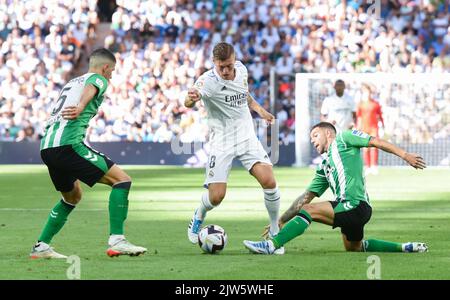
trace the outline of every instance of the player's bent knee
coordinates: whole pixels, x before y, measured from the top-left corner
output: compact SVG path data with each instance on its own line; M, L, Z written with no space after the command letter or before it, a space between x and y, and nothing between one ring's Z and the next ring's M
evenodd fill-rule
M349 252L361 252L362 250L362 242L353 242L349 243L345 243L344 246L346 251Z
M211 193L209 199L212 205L216 206L220 204L224 198L225 196L225 192L223 191L217 191L219 192L215 192Z
M120 183L130 182L130 183L132 182L132 178L126 173L122 171L117 174L112 175L114 176L109 176L105 178L104 183L108 184L111 186L113 186Z
M123 175L119 178L119 182L129 182L131 183L132 182L132 178L127 174L125 172L124 175Z
M63 193L63 197L65 202L70 203L68 204L76 205L81 201L82 195L82 191L80 187L78 186L76 186L72 191L67 193Z
M124 182L131 182L132 180L132 179L126 172L121 169L118 169L121 171L117 172L117 173L114 179L115 179L115 183Z
M311 216L312 220L317 221L319 221L323 219L321 214L319 210L314 206L316 205L310 204L306 204L304 205L303 205L301 210L303 210L305 211Z
M274 189L276 186L276 182L274 178L272 177L268 177L270 178L264 179L261 183L261 184L264 190L265 189Z
M347 252L361 252L362 250L362 248L360 247L356 247L350 246L352 247L347 247L345 248Z

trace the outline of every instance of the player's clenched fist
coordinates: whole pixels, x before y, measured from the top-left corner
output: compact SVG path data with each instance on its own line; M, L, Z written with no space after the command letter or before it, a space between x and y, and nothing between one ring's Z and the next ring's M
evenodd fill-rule
M201 96L200 92L196 89L194 88L192 88L188 90L188 96L194 101L199 101L201 97Z
M275 117L273 115L266 111L263 111L260 116L269 124L274 124L275 120Z
M192 88L188 90L188 93L185 99L185 106L189 108L194 106L195 102L199 101L201 97L201 95L199 91L196 89Z

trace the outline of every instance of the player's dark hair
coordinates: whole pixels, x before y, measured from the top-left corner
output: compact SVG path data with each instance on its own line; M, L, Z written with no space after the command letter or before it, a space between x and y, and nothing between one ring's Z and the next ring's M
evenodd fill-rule
M213 59L222 61L226 60L232 56L235 52L233 46L230 44L223 42L219 42L221 43L216 44L213 50Z
M316 128L325 128L329 129L335 133L335 134L337 133L336 129L334 125L328 122L321 122L316 124L311 128L310 132L312 131Z
M98 58L106 59L114 63L116 63L116 59L113 53L109 50L105 48L101 48L94 50L89 57L89 61L91 62L91 60Z
M335 86L337 84L344 84L345 86L345 82L341 79L337 79L335 82Z

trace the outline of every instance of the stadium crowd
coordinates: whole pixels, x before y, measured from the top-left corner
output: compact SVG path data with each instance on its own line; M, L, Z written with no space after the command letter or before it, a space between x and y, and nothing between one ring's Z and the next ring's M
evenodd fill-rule
M50 1L38 0L30 1L8 0L0 0L0 140L9 141L36 140L43 133L49 105L58 98L59 90L71 76L72 72L77 66L84 52L91 52L90 46L95 38L95 32L98 21L96 9L97 0L67 1Z
M207 140L207 130L204 110L199 104L194 110L183 107L184 92L202 72L212 67L211 53L213 45L222 40L234 44L238 57L249 69L249 89L260 104L269 109L270 71L273 66L277 74L275 114L280 123L280 139L285 143L293 142L295 121L294 98L294 74L298 72L390 72L441 73L450 71L450 16L448 0L437 4L429 0L380 0L380 6L361 5L356 0L266 0L244 1L217 0L181 1L172 0L132 1L117 0L117 10L112 14L111 30L103 45L116 53L117 66L99 114L93 120L88 135L90 141L142 141L167 142L178 136L184 142ZM71 75L83 55L90 52L92 43L95 39L98 20L95 0L71 1L32 1L0 0L0 140L16 141L38 139L42 133L48 107L58 96L59 89ZM402 128L391 122L402 122L402 118L393 120L386 119L386 128Z

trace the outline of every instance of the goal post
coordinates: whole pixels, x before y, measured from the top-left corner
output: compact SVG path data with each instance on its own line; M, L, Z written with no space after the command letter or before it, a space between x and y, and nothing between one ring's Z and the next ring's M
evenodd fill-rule
M429 166L450 166L450 74L446 73L439 74L388 73L297 73L295 79L295 109L296 117L295 122L296 166L308 166L317 155L310 142L309 133L311 126L320 121L320 110L324 98L334 93L334 82L338 79L342 79L346 85L346 91L358 105L361 95L361 86L368 83L372 89L372 97L381 104L385 126L380 133L381 137L404 148L408 151L421 153ZM379 164L387 166L399 166L404 164L401 160L393 155L380 151Z

